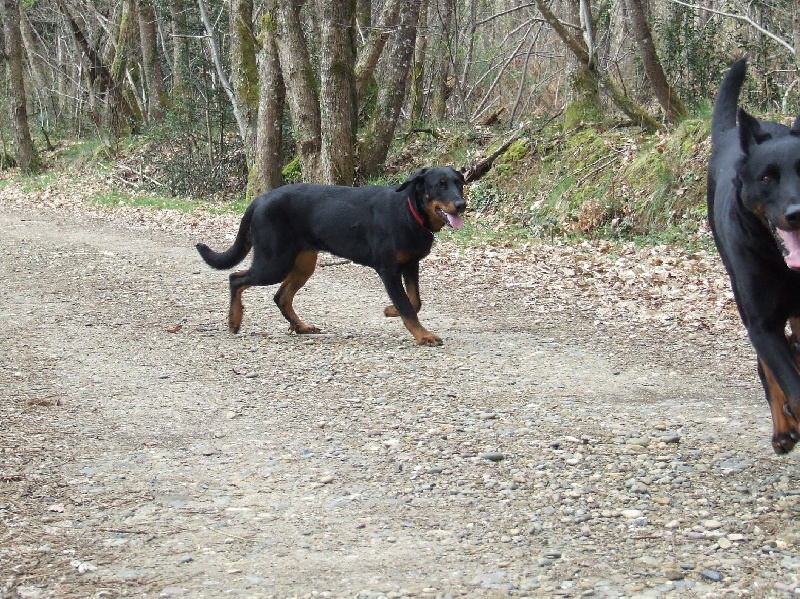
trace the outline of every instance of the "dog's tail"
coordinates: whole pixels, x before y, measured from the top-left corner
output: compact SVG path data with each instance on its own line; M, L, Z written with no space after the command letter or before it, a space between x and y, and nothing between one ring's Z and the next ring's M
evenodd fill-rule
M719 88L713 111L711 132L712 136L712 143L717 143L723 133L736 127L736 119L739 95L746 73L748 55L746 54L735 62L725 74Z
M251 225L254 209L255 211L255 201L249 205L244 214L235 240L232 246L227 250L223 252L216 252L205 244L201 243L196 244L196 248L205 262L214 269L228 269L240 263L247 255L252 248L251 229Z

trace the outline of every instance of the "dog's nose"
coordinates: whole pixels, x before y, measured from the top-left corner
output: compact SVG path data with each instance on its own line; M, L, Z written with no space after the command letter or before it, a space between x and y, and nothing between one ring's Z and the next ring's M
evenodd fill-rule
M800 224L800 204L793 204L788 206L786 210L784 215L787 222L793 225Z
M457 212L460 213L466 210L466 202L462 197L454 202L454 206ZM800 210L800 207L798 207L798 210Z

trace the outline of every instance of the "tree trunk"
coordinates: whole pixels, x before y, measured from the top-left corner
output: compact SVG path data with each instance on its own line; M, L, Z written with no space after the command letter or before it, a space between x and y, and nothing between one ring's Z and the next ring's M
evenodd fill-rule
M386 159L406 95L406 82L413 56L416 28L419 18L420 0L404 0L400 16L400 23L387 48L386 57L385 73L380 82L376 108L369 124L361 150L361 164L362 176L369 177L378 174Z
M370 29L370 33L364 45L360 48L355 68L356 88L356 102L360 105L373 74L376 66L392 29L397 23L401 5L404 0L387 0L376 25Z
M255 42L253 30L253 0L231 0L229 13L230 39L231 82L244 128L241 132L242 140L249 170L255 165L257 119L259 107L259 86Z
M163 122L167 98L164 82L164 78L158 57L158 50L156 30L156 16L152 0L139 0L139 22L140 40L146 96L146 112L148 121L155 122Z
M628 6L628 13L631 20L633 33L643 62L643 66L652 86L655 97L664 111L666 120L674 123L686 117L688 112L678 94L671 86L667 80L653 42L649 24L646 17L645 10L642 0L627 0Z
M454 0L443 0L443 5L439 13L440 17L439 27L440 31L439 55L437 59L438 68L432 79L433 94L432 109L435 120L440 121L444 119L447 111L447 103L452 91L452 86L450 80L450 71L451 59L446 54L447 48L451 48L454 43L450 36L453 27L454 5Z
M57 94L48 92L54 87L53 70L45 59L49 51L42 43L41 39L33 29L24 9L20 13L20 29L25 53L30 67L34 85L39 89L38 99L44 107L49 118L55 120L58 114L57 101Z
M282 185L283 181L282 175L283 157L282 149L283 141L283 115L285 103L285 92L275 40L274 23L265 22L261 34L261 49L258 55L259 75L261 86L259 105L255 162L256 178L252 183L249 195L255 196Z
M171 98L173 107L180 109L183 105L183 98L188 94L189 86L189 55L186 34L186 26L184 18L184 0L171 0L170 5L170 11L172 26L172 45L173 49L172 64L172 91Z
M371 25L372 0L357 0L356 15L357 24L362 32L367 30Z
M23 74L23 46L20 27L20 3L16 0L3 0L3 28L5 43L5 51L7 71L8 101L13 132L15 156L18 165L23 173L28 174L35 173L41 169L41 163L32 141L29 125L26 101L26 93Z
M118 150L118 144L123 132L125 117L132 117L133 109L126 102L124 96L124 77L130 50L132 20L134 17L132 0L124 0L119 24L117 42L110 70L111 85L108 90L106 120L108 129L111 133L113 144L111 149L115 154ZM133 125L133 119L131 118L129 124Z
M425 102L424 89L424 83L426 56L428 37L428 12L429 0L422 0L414 54L414 63L411 81L411 90L410 95L411 99L410 120L413 126L421 120Z
M321 134L322 144L321 161L323 182L329 184L352 185L354 181L354 148L357 120L354 73L355 53L355 0L319 0L320 30L320 82Z
M274 16L276 27L276 39L282 75L286 90L286 95L292 121L296 146L304 180L308 182L319 182L323 180L320 165L321 137L321 121L319 104L316 95L316 87L311 62L299 17L300 0L271 0L269 10Z

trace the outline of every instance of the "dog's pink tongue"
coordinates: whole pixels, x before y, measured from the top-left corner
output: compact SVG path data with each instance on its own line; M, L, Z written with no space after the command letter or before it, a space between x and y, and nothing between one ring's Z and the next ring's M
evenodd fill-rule
M464 224L464 218L460 216L446 213L449 225L455 229L460 229Z
M793 269L800 269L800 231L784 231L779 229L778 232L788 252L784 257L787 266Z

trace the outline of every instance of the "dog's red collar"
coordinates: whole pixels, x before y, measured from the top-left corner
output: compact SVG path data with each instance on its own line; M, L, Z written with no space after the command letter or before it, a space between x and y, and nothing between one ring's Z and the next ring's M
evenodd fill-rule
M418 222L420 226L427 229L422 218L415 209L412 203L410 196L408 196L407 201L409 209L414 219Z

